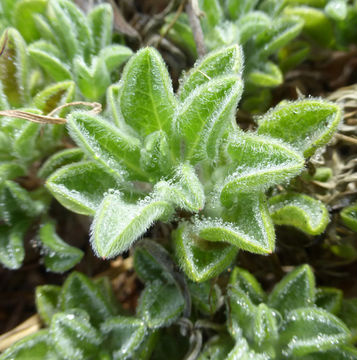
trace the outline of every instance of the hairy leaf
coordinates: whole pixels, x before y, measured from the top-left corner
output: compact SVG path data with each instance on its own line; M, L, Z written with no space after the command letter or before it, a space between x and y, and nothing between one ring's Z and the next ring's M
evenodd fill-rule
M75 140L79 146L99 164L104 167L106 171L119 179L121 179L127 175L135 174L136 178L140 180L145 180L146 175L139 166L140 152L140 144L139 140L124 133L100 117L83 112L74 112L69 116L68 121L69 130L71 135Z
M268 112L258 120L259 123L258 134L266 134L279 139L283 140L304 153L305 157L313 155L317 148L326 144L332 137L341 119L341 110L339 106L331 103L308 99L289 103L284 102Z
M28 56L27 54L25 41L17 30L13 28L9 28L3 34L0 40L0 44L4 44L7 37L6 47L3 54L0 57L0 80L2 84L2 91L6 94L7 100L12 107L22 107L28 102L29 96L28 82L29 62Z
M269 199L269 209L274 223L280 225L291 225L311 235L317 235L322 233L325 229L329 221L328 211L323 203L306 195L295 193L288 193L277 195Z
M79 308L86 311L90 316L93 324L97 325L109 317L115 315L115 310L111 306L110 299L106 297L99 286L95 284L88 278L82 274L74 271L66 280L62 288L60 299L60 306L63 311L70 311L70 309Z
M194 67L183 77L179 90L179 97L181 101L184 101L194 89L214 78L224 75L232 75L236 74L239 75L243 69L243 56L242 49L236 45L231 45L233 46L223 48L210 52L196 63Z
M59 169L48 178L46 186L57 200L64 206L77 213L88 215L93 215L100 204L105 194L111 189L116 189L118 185L117 181L109 174L102 170L99 166L92 162L79 162L81 163L67 165Z
M315 280L311 268L307 265L303 265L298 267L285 276L274 288L269 296L268 305L278 310L284 315L292 310L304 307L308 307L313 305L315 301Z
M155 187L156 191L167 201L173 203L173 205L185 210L192 212L198 212L203 209L205 200L204 190L202 185L196 174L195 169L190 164L186 163L177 167L174 176L168 181L159 182Z
M44 262L47 269L51 271L61 273L66 271L70 269L79 262L82 258L84 254L81 250L71 246L66 243L56 234L55 227L52 223L48 222L42 226L39 232L39 238L42 244L44 252Z
M60 311L59 306L59 298L61 290L61 286L51 285L43 285L37 287L35 294L36 307L39 314L42 320L48 326L50 325L52 317L56 313Z
M354 204L343 209L340 214L342 220L344 224L352 230L356 232L357 232L357 203Z
M284 354L292 356L302 356L310 353L333 349L340 343L346 342L350 336L349 331L344 323L333 315L322 309L308 308L301 308L292 311L287 314L280 338L281 345L285 345L282 350Z
M214 154L217 146L223 134L225 127L234 121L234 115L238 101L242 92L242 83L239 77L230 75L211 80L197 88L184 101L179 108L174 120L176 132L179 134L183 143L181 146L183 152L182 156L185 160L189 160L194 163L207 157L207 149L212 157Z
M38 176L42 178L46 178L50 176L53 172L63 166L83 160L84 155L82 150L78 148L70 148L72 149L67 149L57 152L47 159L41 167L38 172Z
M88 315L85 311L78 309L74 309L55 314L52 319L50 329L51 340L59 356L67 360L72 360L75 358L79 360L84 360L95 359L95 356L98 351L98 347L102 342L101 333L91 325L89 320Z
M0 355L0 360L32 360L36 359L47 360L61 360L52 350L51 346L49 342L49 334L48 330L41 330L36 333L32 335L28 336L21 340L16 343Z
M278 66L271 62L266 62L258 68L256 68L249 73L247 80L256 86L263 87L275 87L283 83L283 75L280 70Z
M67 80L73 78L68 67L59 57L58 51L55 46L50 43L43 40L41 40L32 44L28 48L29 53L32 59L42 67L48 74L51 77L56 81L62 81Z
M133 242L139 238L151 226L154 221L167 217L171 213L172 209L171 205L167 202L162 200L148 197L136 204L129 204L124 202L119 194L113 192L106 195L97 211L92 227L91 242L96 253L103 258L111 258L121 253L129 248Z
M113 360L117 360L126 359L132 356L134 352L142 342L146 334L146 328L145 324L142 320L130 317L116 316L118 317L113 317L104 322L101 326L101 331L107 338L106 343L111 351Z
M238 249L234 246L222 243L215 243L204 240L198 237L190 226L186 224L183 224L174 232L173 237L176 256L181 266L189 278L197 282L201 282L216 276L229 266L237 254Z
M266 296L261 286L254 276L245 269L239 267L235 267L232 272L230 278L229 283L234 286L240 289L249 295L250 300L256 305L258 305L265 300Z
M176 105L176 101L173 92L171 83L167 69L161 57L157 51L152 48L146 48L137 52L131 59L125 67L122 77L119 96L119 100L123 117L126 123L132 127L140 136L145 136L157 130L163 130L169 134L171 131L171 123Z
M148 327L152 329L170 325L173 321L177 319L184 309L184 300L178 288L174 285L164 284L159 281L154 281L156 282L149 283L141 294L137 311L138 316L142 317Z
M333 314L338 315L341 309L343 297L343 291L339 289L335 288L326 287L322 287L317 289L315 302L317 306L322 308Z
M265 197L262 192L257 194L240 194L237 202L231 209L227 210L223 216L223 222L221 218L208 219L204 219L197 221L195 226L201 238L214 242L226 242L242 249L261 254L271 253L274 249L275 245L275 234L273 225L269 214Z

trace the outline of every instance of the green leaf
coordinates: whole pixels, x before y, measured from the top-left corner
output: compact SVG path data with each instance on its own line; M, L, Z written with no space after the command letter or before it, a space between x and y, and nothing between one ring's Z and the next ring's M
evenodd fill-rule
M237 193L241 192L264 191L273 185L288 181L292 177L297 175L303 168L304 164L304 160L302 156L288 146L276 140L264 137L246 133L241 133L230 139L227 150L233 161L231 174L227 177L221 191L221 202L226 205L230 205Z
M334 30L331 22L326 15L322 10L313 8L308 6L300 6L298 7L288 7L284 9L284 13L290 16L294 17L298 17L303 20L303 32L320 45L324 47L330 47L335 39Z
M155 182L159 180L163 177L170 173L173 161L170 157L171 155L167 137L166 133L161 130L158 130L149 135L145 138L144 145L141 150L140 167L148 174L150 182Z
M104 196L109 190L118 188L118 183L113 177L101 169L99 166L92 162L79 162L81 163L67 165L61 168L51 175L46 182L46 186L55 198L64 206L74 212L86 215L93 215L100 204Z
M258 2L258 0L245 0L241 1L233 0L226 0L225 2L227 11L229 15L232 20L236 20L242 17L242 15L249 13L255 8Z
M228 355L226 359L227 360L235 360L237 359L248 360L252 359L257 360L263 360L270 359L266 353L260 353L262 354L257 353L252 350L251 351L247 342L244 338L239 338L235 344L234 348L231 351Z
M68 125L69 131L72 137L76 142L90 156L108 172L118 179L122 179L131 175L134 179L142 180L146 180L146 175L139 166L140 156L140 143L138 139L124 133L100 117L83 112L73 112L68 118Z
M10 269L16 269L20 268L24 259L25 255L24 245L23 243L24 237L29 225L28 221L17 222L14 226L9 227L5 225L0 225L0 262L6 267Z
M63 166L77 162L83 160L84 155L82 150L78 148L71 148L57 152L47 159L41 167L38 172L38 176L42 178L46 178L50 176L53 172Z
M191 227L187 224L183 223L173 234L173 238L176 256L177 257L181 267L189 278L194 281L199 282L204 281L216 276L226 269L231 264L237 253L238 249L234 246L222 243L215 243L203 240L196 235Z
M154 329L169 325L179 317L184 308L184 299L179 289L174 285L164 284L159 281L155 281L148 284L141 294L137 311L137 316L142 317L149 329Z
M28 51L31 59L44 69L47 74L56 81L60 81L71 80L72 76L68 67L60 58L59 52L55 46L50 43L43 40L39 40L28 47Z
M274 310L269 308L266 304L260 304L257 308L255 316L254 329L254 343L262 350L266 349L269 345L273 345L279 336L278 332L279 328L277 320L277 314Z
M219 2L219 0L200 0L199 3L200 9L204 12L204 16L201 21L206 25L209 27L213 27L217 25L223 21L224 17L223 10Z
M24 167L22 165L12 162L0 162L0 184L7 180L11 180L21 176L24 176L26 172Z
M315 279L311 268L307 265L303 265L298 267L285 276L274 288L269 296L268 305L278 310L284 315L295 309L312 306L315 302Z
M70 269L79 262L82 258L84 254L81 250L71 246L64 242L56 233L55 227L52 223L48 222L42 226L39 232L39 238L41 242L43 247L44 257L44 262L47 270L58 273L62 273Z
M328 210L323 203L306 195L295 193L286 193L277 195L269 199L269 209L274 223L280 225L288 225L293 226L308 234L315 235L321 234L325 230L329 220Z
M113 16L113 12L111 4L100 4L92 8L88 15L88 20L94 42L94 54L99 54L100 50L109 45L110 45L112 38Z
M356 360L357 358L357 349L354 347L347 345L340 345L334 349L322 352L318 351L320 352L313 353L302 358L304 360Z
M326 350L335 349L338 344L343 343L349 340L350 334L345 324L333 315L324 310L315 308L302 308L291 311L287 314L280 337L280 341L283 346L282 352L288 356L292 356L297 357L306 355L315 352L320 352Z
M110 75L103 57L94 57L90 66L87 65L83 57L77 56L74 60L73 66L77 85L81 92L83 96L92 101L97 101L101 100L106 90L111 83Z
M88 314L84 311L80 309L74 309L64 312L55 314L52 319L50 329L50 334L52 342L59 356L67 360L71 360L75 359L82 360L95 359L98 352L99 346L102 342L101 333L90 324Z
M46 9L47 4L47 0L22 0L20 1L16 1L16 5L14 6L13 17L13 21L14 25L24 38L27 43L30 43L38 39L41 35L36 25L36 21L33 14L44 14ZM26 19L26 21L22 20Z
M171 131L171 124L176 105L176 101L173 93L171 81L165 65L159 53L154 48L146 48L137 52L130 60L125 67L122 77L119 95L119 99L122 115L126 123L132 127L137 133L144 137L157 130L164 130L168 135Z
M164 199L169 202L173 203L173 205L185 210L192 212L198 212L203 209L205 201L205 196L203 187L193 167L190 164L186 163L178 166L175 170L174 176L168 181L162 181L156 184L155 189L160 195Z
M335 288L327 287L322 287L317 289L315 302L317 306L324 309L333 314L338 315L340 311L342 305L343 295L343 291L339 289Z
M288 18L282 18L274 21L271 27L257 35L254 46L255 51L259 54L260 58L265 58L275 53L279 49L291 42L295 38L296 38L302 30L304 22L297 18L292 17Z
M348 327L352 333L353 337L353 342L356 343L357 337L357 298L353 298L351 299L345 299L342 301L342 305L341 310L339 314L339 316L344 322Z
M18 31L13 28L9 28L1 35L0 44L3 45L7 37L7 43L6 41L4 52L0 58L0 80L2 84L2 89L7 98L7 99L11 106L15 108L22 107L28 103L29 96L28 81L28 62L29 62L27 54L26 43Z
M111 72L117 68L118 68L131 57L133 53L131 49L125 46L121 45L112 45L104 48L102 50L99 55L99 57L103 59L107 68L109 72Z
M41 128L40 124L32 122L24 122L22 127L16 132L15 137L13 144L13 152L20 160L24 161L28 161L35 158L37 154L35 149L37 137L39 133Z
M244 45L248 41L263 31L271 27L272 23L271 19L264 13L260 11L252 11L241 17L237 23L239 28L240 34L240 39L239 44Z
M253 69L251 72L250 70L247 80L256 86L263 87L275 87L280 85L283 81L283 75L280 70L278 66L273 63L268 61L261 65L261 67Z
M212 283L208 282L195 283L191 282L188 284L194 306L202 313L206 315L211 315L215 314L219 307L222 303L221 300L222 294L220 289L218 285Z
M36 307L39 314L42 320L49 327L52 318L55 313L59 312L59 298L61 290L61 286L51 285L45 285L36 287L35 296Z
M261 254L271 253L274 249L275 245L275 234L273 224L268 211L266 199L264 193L252 194L245 194L241 193L238 197L238 201L231 209L227 209L222 218L206 219L204 218L196 222L195 226L200 237L206 240L214 242L226 242L236 246L241 249Z
M335 0L331 0L333 1L329 1L324 10L328 16L334 20L338 21L342 21L346 19L348 11L347 1Z
M252 342L256 335L255 332L256 329L254 328L257 308L250 299L248 295L242 290L235 286L233 286L228 288L227 295L228 299L227 301L228 323L229 328L228 329L233 338L238 339L243 337L251 340Z
M106 344L109 348L112 354L112 360L130 359L134 352L142 342L146 334L146 328L145 324L142 320L130 317L117 316L109 319L102 324L100 328L102 333L106 335Z
M208 340L204 346L197 360L226 360L229 353L233 346L233 342L231 338L227 336L221 335L219 336L217 335Z
M111 305L110 300L98 285L94 284L89 278L82 274L74 271L66 280L62 288L60 300L60 305L62 310L65 311L76 308L79 308L86 311L90 315L92 323L97 326L106 319L111 316L116 315L114 310Z
M352 230L356 232L357 232L357 203L354 203L354 204L343 209L340 214L342 220L345 225Z
M313 155L317 148L322 146L329 142L337 128L341 118L341 110L338 105L320 100L310 99L293 102L285 102L271 110L258 120L259 125L258 134L266 134L284 141L303 152L305 157Z
M166 35L167 38L181 49L182 49L188 58L193 62L198 57L197 52L196 45L189 22L188 17L186 13L181 13L177 20L174 21L175 16L174 12L165 17L165 24L160 31L161 35Z
M86 18L80 9L73 3L67 0L49 0L47 15L55 34L60 42L61 46L65 53L63 56L71 61L78 54L89 56L89 51L93 45L92 40L93 42L91 31Z
M3 216L2 217L5 222L10 224L17 222L17 217L21 217L22 219L27 216L30 217L35 217L39 215L44 209L44 204L39 201L35 201L31 198L30 193L23 188L17 183L9 180L4 182L4 186L0 192L0 212Z
M49 334L48 330L41 330L36 333L32 335L28 336L21 340L17 342L9 348L0 356L0 360L32 360L36 359L47 360L60 360L58 356L52 352L52 347L49 341Z
M35 106L45 114L47 114L59 106L73 101L75 94L75 83L72 81L64 81L56 84L48 86L34 97L33 102ZM63 109L57 113L59 117L63 116L66 110Z
M180 106L175 116L174 123L176 133L179 134L183 143L183 150L182 159L189 160L193 164L207 157L207 151L212 158L216 154L218 146L222 137L226 126L235 121L234 116L237 104L242 92L242 82L240 77L230 75L211 80L195 89L185 100Z
M136 204L129 204L124 202L119 194L114 192L106 195L96 213L92 227L91 241L95 252L103 258L111 258L127 250L132 244L136 240L145 233L154 221L170 216L172 209L171 205L165 201L151 197L147 197Z
M173 283L176 281L172 275L172 271L169 271L167 265L168 261L172 261L170 256L167 250L157 243L151 240L145 239L138 244L135 248L134 257L134 267L137 274L141 281L145 282L152 282L159 279L163 283Z
M261 286L254 276L245 269L239 267L235 267L232 272L230 277L229 284L234 286L240 289L246 293L249 297L252 302L256 305L258 305L265 300L266 296Z
M214 78L224 75L228 75L241 74L243 69L243 55L242 48L236 45L231 45L233 46L223 48L210 52L197 62L193 68L185 75L180 84L179 95L180 100L183 101L199 86Z

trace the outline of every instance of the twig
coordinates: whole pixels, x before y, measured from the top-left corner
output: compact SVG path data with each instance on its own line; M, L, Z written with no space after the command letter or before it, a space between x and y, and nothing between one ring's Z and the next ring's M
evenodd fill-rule
M10 331L0 336L0 352L6 349L16 342L33 333L37 332L41 327L40 319L37 314L32 316L28 319Z
M193 34L197 49L198 55L201 56L205 55L206 51L204 43L204 37L199 18L199 6L198 8L197 0L188 0L186 7L186 11L189 19L189 21Z
M335 137L340 140L356 145L357 145L357 138L352 137L348 136L338 133L334 135L336 136Z
M0 111L0 116L5 116L19 118L31 121L36 123L47 124L62 124L66 123L66 119L58 117L51 116L60 110L67 107L81 105L92 107L91 112L97 114L101 112L102 108L101 104L94 102L92 103L88 102L76 101L78 102L73 102L62 105L56 108L47 115L41 115L28 112L20 110L6 110Z
M182 0L173 19L172 20L168 25L162 34L161 34L159 39L157 43L157 47L159 47L161 42L172 28L178 19L182 12L187 0Z

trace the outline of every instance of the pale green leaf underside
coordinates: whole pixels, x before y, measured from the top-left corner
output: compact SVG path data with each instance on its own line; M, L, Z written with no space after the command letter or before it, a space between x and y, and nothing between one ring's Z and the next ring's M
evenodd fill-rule
M277 195L269 199L269 207L270 213L275 224L282 225L288 225L293 226L311 235L317 235L322 233L325 229L329 221L328 211L323 203L306 195L295 193L288 193Z
M268 210L265 195L261 193L257 195L245 194L239 194L237 203L229 210L227 210L223 217L223 222L220 218L198 220L195 225L196 230L203 239L215 242L226 242L236 246L241 249L261 254L271 253L274 249L275 245L275 234L273 225Z
M121 198L120 194L114 193L110 193L106 195L96 213L92 227L91 242L96 253L103 258L111 258L121 253L129 248L133 242L139 238L152 225L154 221L166 216L171 213L172 209L171 205L165 201L159 200L152 198L147 198L136 204L126 204Z
M317 148L326 144L332 137L341 119L341 110L338 105L318 100L312 100L308 99L279 105L258 119L259 126L258 131L259 134L265 134L282 140L304 153L305 157L313 155Z

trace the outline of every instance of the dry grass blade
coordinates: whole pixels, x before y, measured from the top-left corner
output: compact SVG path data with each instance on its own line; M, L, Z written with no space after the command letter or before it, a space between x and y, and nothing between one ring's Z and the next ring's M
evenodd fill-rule
M97 114L101 112L102 108L101 104L95 102L91 103L92 102L88 102L76 101L78 102L73 102L62 105L56 108L47 115L41 115L20 110L6 110L0 111L0 116L14 117L23 119L38 123L45 124L62 124L66 123L66 119L52 116L57 112L65 108L72 106L76 106L80 105L92 107L92 111L91 109L90 112Z

